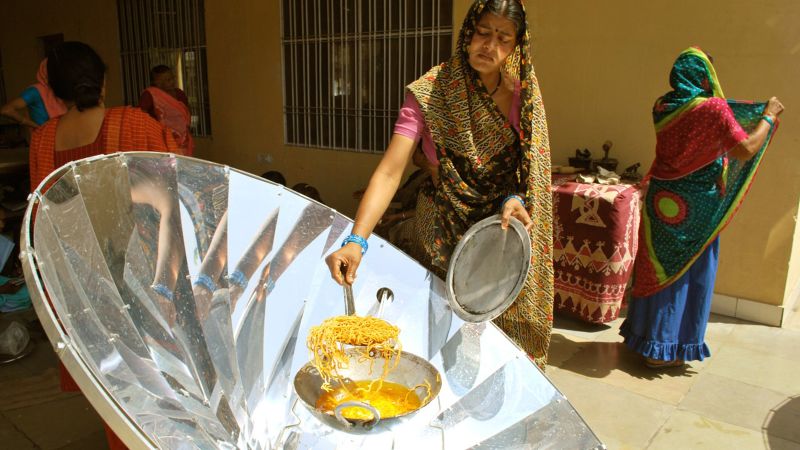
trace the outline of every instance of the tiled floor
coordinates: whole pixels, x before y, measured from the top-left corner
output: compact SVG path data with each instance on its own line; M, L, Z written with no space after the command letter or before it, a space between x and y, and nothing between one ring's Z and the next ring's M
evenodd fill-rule
M12 317L0 314L0 330L4 330L11 320L22 320L29 323L30 334L35 346L33 352L25 358L6 365L0 365L0 448L12 450L43 449L88 450L107 448L102 422L88 402L82 395L75 393L64 393L60 391L56 356L49 342L36 321L28 322L33 316Z
M800 449L800 318L799 314L790 327L781 329L752 324L720 316L712 316L707 337L713 356L702 363L692 362L686 368L657 372L644 368L639 357L625 349L617 332L621 320L605 326L595 326L557 317L553 338L548 375L610 449ZM82 396L59 392L55 356L43 333L34 331L35 350L29 357L0 368L0 449L107 449L101 420ZM0 315L0 330L8 319Z
M640 356L627 350L617 332L622 319L606 325L597 326L557 317L551 348L550 366L547 374L610 449L800 449L800 317L796 317L788 328L772 328L712 314L706 337L713 356L702 362L691 362L684 368L654 371L643 366Z

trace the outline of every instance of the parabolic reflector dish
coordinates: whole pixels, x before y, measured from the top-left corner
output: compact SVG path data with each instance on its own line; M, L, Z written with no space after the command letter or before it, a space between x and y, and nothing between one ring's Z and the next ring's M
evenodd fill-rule
M403 349L427 359L441 374L442 388L436 399L412 416L400 418L363 435L336 430L319 421L298 399L291 381L310 356L305 344L308 329L328 317L345 313L341 289L331 278L324 259L350 231L352 221L331 209L283 187L227 167L194 159L158 153L128 153L92 157L58 169L32 195L23 230L23 266L39 317L62 361L100 415L130 448L199 449L392 448L396 449L527 448L598 448L602 445L569 403L514 343L491 323L465 323L455 315L446 300L444 282L376 235L369 238L370 250L362 262L354 288L356 311L375 314L377 289L389 287L395 299L383 312L383 318L400 328Z

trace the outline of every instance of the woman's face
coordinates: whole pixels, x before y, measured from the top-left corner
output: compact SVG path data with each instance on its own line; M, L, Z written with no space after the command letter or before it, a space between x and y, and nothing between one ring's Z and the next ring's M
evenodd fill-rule
M495 73L499 71L502 64L513 51L516 45L516 32L513 21L490 12L483 15L477 24L468 49L470 66L480 73Z
M172 71L168 71L157 75L154 81L154 85L159 88L166 91L170 91L175 89L175 77Z

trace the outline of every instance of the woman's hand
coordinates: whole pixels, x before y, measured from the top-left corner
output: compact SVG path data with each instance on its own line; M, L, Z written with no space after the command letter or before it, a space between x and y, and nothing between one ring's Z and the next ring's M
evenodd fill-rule
M362 258L362 249L357 243L349 243L332 254L326 258L326 263L328 264L332 277L338 284L342 285L345 281L342 275L342 271L346 270L346 283L352 285L356 277L356 272Z
M774 97L770 98L766 106L763 114L773 116L771 117L776 118L784 111L784 107L782 104L778 99L779 98L772 96Z
M514 217L522 223L526 230L530 230L533 224L532 219L523 205L517 198L510 198L503 204L501 224L502 229L507 229L509 224L510 217Z

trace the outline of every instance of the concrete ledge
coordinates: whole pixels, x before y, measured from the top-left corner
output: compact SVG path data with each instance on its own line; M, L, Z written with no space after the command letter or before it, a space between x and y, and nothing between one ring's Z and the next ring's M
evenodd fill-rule
M781 327L788 317L783 306L765 304L747 299L732 297L727 295L715 293L713 296L711 310L713 313L777 327Z
M800 281L794 287L789 295L788 299L784 302L784 313L783 317L782 326L787 326L790 322L793 317L798 313L798 309L800 309Z

